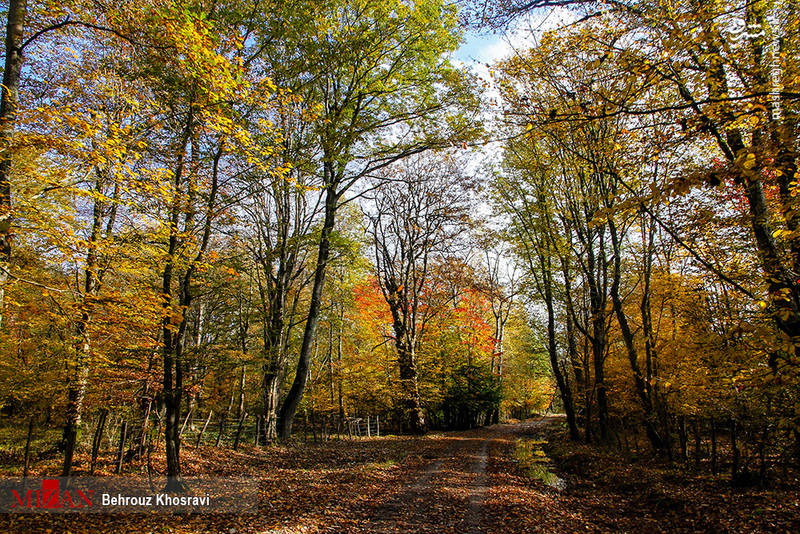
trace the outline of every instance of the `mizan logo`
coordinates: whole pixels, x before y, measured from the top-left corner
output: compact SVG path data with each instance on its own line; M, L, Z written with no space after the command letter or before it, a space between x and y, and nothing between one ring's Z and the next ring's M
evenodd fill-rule
M164 491L153 493L153 481L134 477L90 477L70 479L63 477L22 479L0 478L0 514L9 512L24 513L46 512L57 513L71 512L80 513L110 513L148 509L166 511L188 510L197 512L254 510L258 508L257 486L251 479L199 479L191 481L192 491L185 494L172 494Z
M91 507L93 504L93 496L94 490L83 491L78 489L72 490L67 489L61 490L59 479L43 479L41 489L34 490L30 489L21 494L16 490L12 489L12 508L36 508L49 509L80 508Z

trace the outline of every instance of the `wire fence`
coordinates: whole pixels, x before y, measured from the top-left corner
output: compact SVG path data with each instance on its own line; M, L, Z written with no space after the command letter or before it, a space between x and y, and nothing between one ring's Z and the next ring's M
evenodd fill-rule
M103 409L85 416L76 449L89 454L90 462L86 467L91 474L100 463L107 468L110 462L113 471L121 472L128 463L145 458L147 454L164 449L165 416L163 411L132 417L130 412ZM190 449L212 447L239 449L245 446L265 446L275 442L275 423L269 421L262 415L210 412L198 414L192 411L181 419L179 426L181 447ZM338 413L300 413L293 424L293 438L304 441L353 440L380 436L392 428L390 419L380 415L367 415L359 417L340 417ZM49 424L38 423L32 418L17 427L18 431L7 436L0 451L0 465L23 465L24 476L28 474L30 464L57 454L62 428Z
M157 451L164 446L164 435L165 419L163 414L153 414L131 418L121 414L102 410L86 421L79 446L91 453L90 471L94 471L98 457L114 454L115 471L120 472L125 464L151 451ZM239 414L217 414L211 411L204 415L188 414L181 420L179 433L182 448L212 447L231 448L236 450L245 445L264 446L275 441L274 426L263 415ZM380 437L382 430L382 423L379 415L368 415L364 417L348 417L342 418L337 415L317 415L313 417L299 417L294 426L294 435L304 441L351 440L369 437Z

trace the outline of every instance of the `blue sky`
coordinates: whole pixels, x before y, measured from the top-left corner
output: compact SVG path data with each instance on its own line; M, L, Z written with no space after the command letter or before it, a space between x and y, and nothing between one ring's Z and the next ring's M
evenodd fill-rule
M485 62L491 62L499 58L495 56L497 51L503 46L504 40L503 35L497 34L478 34L468 31L465 35L465 41L459 49L454 54L455 58L466 63L473 61Z
M575 20L575 13L565 8L553 8L545 10L538 10L520 18L504 33L499 33L467 31L464 35L464 43L454 54L455 59L468 64L475 62L491 64L531 45L543 33Z

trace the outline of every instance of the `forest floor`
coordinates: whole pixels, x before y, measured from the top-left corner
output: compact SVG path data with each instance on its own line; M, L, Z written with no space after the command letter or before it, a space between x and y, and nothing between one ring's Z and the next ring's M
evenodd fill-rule
M423 437L391 436L238 450L207 448L184 450L183 461L187 475L251 476L259 479L260 500L258 513L175 515L118 514L0 515L0 532L174 532L345 533L390 532L407 533L640 532L800 532L800 491L797 486L768 489L733 490L724 478L696 475L679 465L671 467L652 462L633 462L609 451L565 442L562 419L551 417L460 432L433 433Z

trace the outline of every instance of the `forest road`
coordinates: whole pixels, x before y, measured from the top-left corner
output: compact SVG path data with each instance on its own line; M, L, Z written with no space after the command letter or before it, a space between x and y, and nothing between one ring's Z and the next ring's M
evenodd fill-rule
M452 433L432 438L446 442L436 455L422 456L427 462L377 508L373 516L358 529L362 532L391 533L485 533L514 531L498 515L501 506L506 506L498 501L510 488L504 475L513 456L517 441L520 437L533 435L547 419L542 418L514 425L500 424L464 432Z
M634 464L614 452L567 441L562 417L544 417L513 424L504 424L466 431L435 433L420 437L389 436L264 447L245 446L240 452L213 446L186 450L186 467L199 474L251 475L259 484L259 510L241 514L176 514L167 512L151 514L0 514L0 533L130 533L252 534L475 533L498 534L594 532L598 533L753 532L800 532L798 518L800 499L796 490L732 488L724 477L699 476L680 465L673 467L654 460ZM564 472L554 471L545 453L556 455Z

